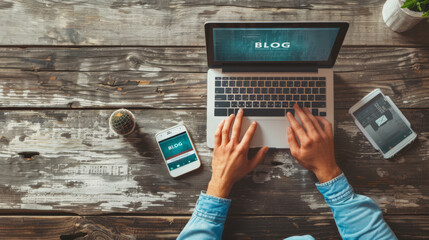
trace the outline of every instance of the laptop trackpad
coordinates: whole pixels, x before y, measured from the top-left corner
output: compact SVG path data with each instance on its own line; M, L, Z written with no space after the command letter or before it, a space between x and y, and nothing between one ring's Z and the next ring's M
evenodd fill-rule
M257 117L244 117L243 120L241 134L241 140L250 125L253 121L257 121L258 125L251 143L251 147L258 147L267 146L277 148L289 148L287 140L286 130L289 125L286 117L275 117L271 118L263 117L265 118Z

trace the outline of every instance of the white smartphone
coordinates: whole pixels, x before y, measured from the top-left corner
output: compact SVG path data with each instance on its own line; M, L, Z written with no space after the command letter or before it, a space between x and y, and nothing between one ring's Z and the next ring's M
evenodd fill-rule
M201 162L200 160L187 130L184 125L178 125L171 128L162 131L156 134L156 140L162 155L165 163L169 172L172 177L177 177L184 174L194 170L201 166Z
M417 135L411 128L411 126L409 122L389 97L383 94L380 89L375 89L370 93L349 109L349 113L354 118L354 122L376 149L382 153L384 158L390 158L415 139Z

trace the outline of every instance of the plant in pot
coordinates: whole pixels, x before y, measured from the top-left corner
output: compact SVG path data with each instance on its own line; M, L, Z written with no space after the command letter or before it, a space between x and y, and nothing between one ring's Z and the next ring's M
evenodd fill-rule
M424 18L429 17L429 0L387 0L384 6L382 11L383 19L387 26L396 32L404 32L412 28Z

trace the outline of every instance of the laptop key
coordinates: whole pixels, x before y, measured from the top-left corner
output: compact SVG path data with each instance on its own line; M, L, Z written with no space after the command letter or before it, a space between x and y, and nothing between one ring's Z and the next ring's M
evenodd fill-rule
M263 95L257 95L257 100L263 100Z
M229 81L229 86L231 87L235 87L235 81Z
M312 102L312 108L325 108L326 106L326 102Z
M299 99L299 95L293 95L293 100L298 101Z
M318 116L318 109L312 109L312 115L317 116Z
M287 81L287 87L293 87L293 81Z
M221 95L217 94L216 96L215 94L215 100L226 100L227 96L225 95Z
M252 108L252 102L248 101L247 103L246 101L246 107L250 108L251 106Z
M241 95L235 95L235 100L241 100Z
M228 95L228 100L231 100L229 101L234 100L234 95Z
M316 95L315 98L315 100L326 100L326 95Z
M238 106L238 102L234 101L232 102L231 103L231 107L237 108L236 107Z
M241 87L243 84L243 82L241 81L237 81L236 84L237 87Z
M269 88L269 93L271 94L275 93L275 88Z
M307 99L307 95L301 95L301 99L302 101L306 101Z
M252 101L256 100L256 95L252 95L254 94L250 95L250 100L252 100Z
M221 80L223 78L219 77L215 77L215 80Z
M282 92L282 88L276 88L276 94L281 94Z
M232 93L232 89L230 88L226 88L225 91L225 93Z
M325 81L317 81L316 83L316 87L325 87L326 85Z
M249 95L242 95L242 100L246 100L246 102L249 98Z
M304 92L304 88L298 88L298 92L299 94L303 94Z
M240 101L238 104L239 107L241 108L245 107L245 102Z
M314 94L318 94L319 92L318 93L318 88L313 88L312 93Z
M326 80L326 78L324 77L319 77L319 80Z
M264 95L264 99L265 101L269 101L270 99L270 95Z
M297 90L296 88L291 88L290 91L290 93L295 94L296 94Z
M285 95L279 95L279 100L281 101L285 100Z
M264 81L258 81L258 87L264 87Z
M290 100L288 101L292 100L292 95L286 95L286 100Z
M255 109L251 108L246 108L248 109L243 109L243 116L264 116L270 117L270 116L274 117L281 116L285 116L285 110L283 109L263 109L259 108Z
M271 87L271 81L266 81L265 84L266 87Z
M315 81L310 81L309 83L309 87L314 87L315 85Z
M280 87L285 87L286 85L286 81L280 81Z
M267 106L267 102L261 102L260 105L260 107L266 107Z
M250 82L248 81L244 81L243 84L244 87L249 87L250 86Z
M287 108L288 106L288 102L282 102L282 106L283 108Z
M214 116L227 116L227 109L214 109Z
M215 107L230 107L230 102L215 102Z
M273 81L272 84L273 87L278 87L279 82L277 81Z
M274 107L274 102L268 102L268 107L270 108Z
M281 102L275 102L275 106L276 108L280 108L281 106Z
M262 88L261 91L263 94L268 92L268 88Z
M239 88L233 88L233 93L235 94L239 93Z
M240 93L242 94L246 93L246 88L240 88Z
M294 83L294 87L300 87L300 81L295 81Z
M305 88L305 93L307 94L311 94L311 88Z
M247 92L248 94L252 94L253 92L253 88L247 88Z
M215 85L216 87L220 87L221 85L221 81L215 81Z
M222 80L228 80L230 78L226 77L222 77Z
M310 108L311 107L311 103L309 102L305 102L304 105L306 108Z
M295 115L295 110L293 109L286 109L286 113L289 112L293 115Z
M303 102L297 102L297 105L301 108L303 108Z
M325 117L326 116L326 112L320 112L320 114L319 112L320 116Z
M275 101L279 98L278 97L277 95L271 95L271 100Z
M235 114L235 112L233 108L229 108L228 111L228 116L232 114Z
M252 87L256 87L257 85L257 81L251 81L251 85Z
M215 93L222 93L223 95L224 91L224 88L215 88Z
M259 102L253 102L253 107L255 108L259 107Z
M254 91L255 94L259 94L261 91L261 89L259 88L255 88Z
M302 81L301 83L301 87L307 87L308 86L308 82L306 81Z
M228 85L228 81L222 81L222 85L223 87L227 87Z
M283 88L283 94L289 94L289 88Z
M319 94L326 94L326 88L320 88L319 92L321 93Z

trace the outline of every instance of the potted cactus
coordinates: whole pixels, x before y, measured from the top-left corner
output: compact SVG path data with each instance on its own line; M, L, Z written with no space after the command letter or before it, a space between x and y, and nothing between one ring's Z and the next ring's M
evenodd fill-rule
M429 17L429 0L387 0L384 6L382 11L383 19L387 26L396 32L404 32L412 28L424 18Z
M114 111L111 115L109 119L109 125L111 130L116 133L120 135L127 135L133 132L135 128L136 123L135 118L132 112L128 110L124 109L121 109Z

